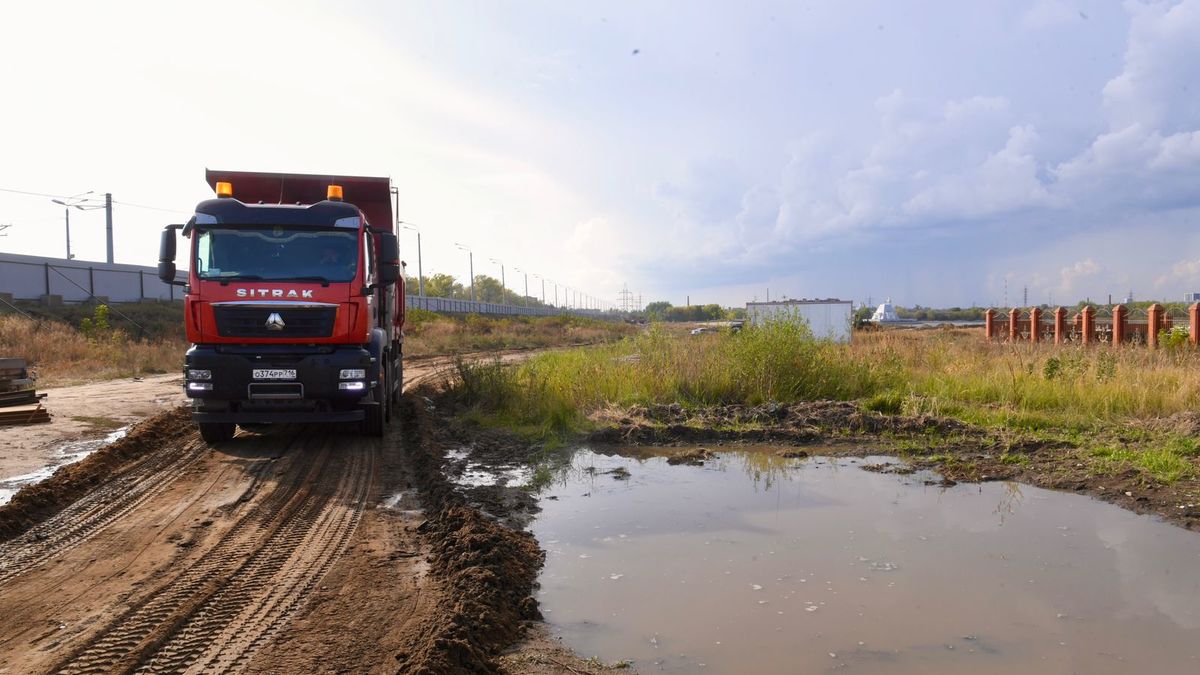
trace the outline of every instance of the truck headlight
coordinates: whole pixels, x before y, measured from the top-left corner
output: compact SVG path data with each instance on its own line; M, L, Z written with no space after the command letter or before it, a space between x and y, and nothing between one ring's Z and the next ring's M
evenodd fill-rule
M361 381L353 381L349 382L339 382L339 390L357 391L361 391L365 389L365 383Z
M205 369L188 369L187 374L189 380L211 380L212 375L211 370Z
M213 387L212 383L202 382L188 382L188 391L211 391Z
M339 373L339 379L345 380L360 379L364 379L366 375L365 369L342 369Z

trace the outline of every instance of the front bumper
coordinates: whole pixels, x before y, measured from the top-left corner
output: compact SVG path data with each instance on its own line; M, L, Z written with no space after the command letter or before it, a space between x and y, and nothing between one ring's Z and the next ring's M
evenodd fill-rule
M363 418L362 404L371 404L368 396L378 377L378 365L365 348L357 345L252 345L240 346L194 345L185 355L185 392L193 402L196 421L254 423L323 421L355 421ZM341 389L339 374L344 369L362 369L366 372L359 389ZM296 370L296 378L284 380L255 379L252 372L257 369ZM191 370L205 370L211 372L211 379L188 379ZM193 384L209 385L205 390L194 389Z

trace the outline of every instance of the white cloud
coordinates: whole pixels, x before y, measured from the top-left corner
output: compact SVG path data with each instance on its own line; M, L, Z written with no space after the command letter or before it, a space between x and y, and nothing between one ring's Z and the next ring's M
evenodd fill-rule
M1060 274L1060 290L1067 293L1077 289L1080 282L1098 276L1103 271L1103 267L1092 259L1088 258L1061 269Z
M1200 0L1185 0L1177 3L1160 0L1141 2L1130 0L1124 4L1132 18L1122 72L1108 82L1103 89L1104 106L1109 116L1111 129L1121 129L1137 124L1169 134L1179 131L1200 128L1200 38Z
M1051 207L1061 204L1060 200L1053 197L1038 176L1040 166L1032 151L1039 137L1031 125L1010 128L1008 140L1003 148L991 154L980 164L944 178L936 184L919 192L904 204L904 212L915 218L929 217L942 220L956 218L980 218L1033 207Z

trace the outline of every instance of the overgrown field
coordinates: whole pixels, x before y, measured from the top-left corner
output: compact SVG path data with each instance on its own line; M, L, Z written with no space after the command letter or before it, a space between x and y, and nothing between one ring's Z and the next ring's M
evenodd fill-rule
M492 317L480 315L448 316L418 309L409 309L406 316L405 333L405 354L414 356L456 354L469 352L579 345L616 340L634 333L636 328L624 323L569 316L537 317Z
M181 303L120 304L111 308L100 305L42 308L22 307L30 317L14 313L0 314L0 356L21 357L35 365L41 387L154 373L176 372L180 369L188 344L184 336ZM635 333L636 328L623 323L567 316L493 318L475 315L456 317L409 309L406 326L406 355L414 356L590 344L617 340Z
M90 318L80 329L59 321L26 318L18 315L2 315L0 319L0 355L23 358L32 364L37 375L39 387L66 385L90 380L109 379L156 373L177 372L182 366L182 356L188 344L181 338L134 339L122 329L115 329L105 322Z
M901 415L932 415L957 419L999 433L1068 442L1087 448L1094 461L1138 465L1166 481L1193 474L1200 455L1200 443L1162 418L1189 415L1200 406L1200 354L1184 349L1149 349L985 343L977 329L902 331L856 334L850 346L813 341L802 326L783 323L741 332L675 337L656 330L616 344L540 355L517 366L505 367L492 363L462 365L457 394L474 416L488 423L512 427L539 438L561 438L589 427L589 416L604 408L678 403L686 407L832 400L855 401L864 409Z

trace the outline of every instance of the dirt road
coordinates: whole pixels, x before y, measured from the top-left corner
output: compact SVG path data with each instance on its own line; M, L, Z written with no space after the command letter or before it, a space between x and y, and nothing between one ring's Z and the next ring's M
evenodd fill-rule
M397 414L405 423L392 425L385 439L362 438L348 428L285 426L260 435L246 432L217 448L207 448L187 425L185 410L161 414L134 428L129 436L41 485L42 494L16 498L0 515L34 514L54 501L53 492L95 485L55 515L0 545L0 673L199 672L203 671L344 672L415 672L439 665L463 671L485 667L493 638L506 638L520 624L499 604L514 604L527 590L505 598L508 581L457 578L460 570L448 561L470 561L471 552L457 549L457 529L466 529L491 552L532 543L459 508L443 488L436 458L421 456L421 408L406 398ZM449 360L423 359L407 365L406 382L427 381ZM490 612L497 624L513 624L476 635ZM456 608L473 613L471 622L456 619Z
M85 439L102 437L108 432L185 403L182 375L177 373L142 378L104 381L75 386L38 390L48 394L43 402L53 418L49 424L6 427L0 433L0 479L26 474L59 460L56 452L65 444Z

